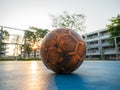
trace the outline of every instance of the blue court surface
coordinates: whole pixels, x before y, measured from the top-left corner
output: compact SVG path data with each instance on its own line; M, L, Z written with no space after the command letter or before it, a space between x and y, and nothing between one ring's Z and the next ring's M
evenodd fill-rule
M84 61L83 63L76 71L69 75L64 75L56 74L45 67L41 61L0 61L0 90L120 90L120 61Z

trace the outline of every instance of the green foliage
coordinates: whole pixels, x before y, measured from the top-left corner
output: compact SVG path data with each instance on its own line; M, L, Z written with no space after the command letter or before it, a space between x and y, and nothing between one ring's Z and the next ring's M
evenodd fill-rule
M36 27L30 27L30 30L28 31L26 31L25 36L28 42L33 43L38 42L50 31L47 29L40 29ZM31 30L32 30L32 31L31 32Z
M36 47L40 47L40 43L41 39L50 31L47 29L40 29L36 27L30 27L30 30L26 31L24 37L25 39L26 37L26 41L25 50L28 55L29 57L29 55L33 49L33 46L36 45L38 46Z
M69 28L75 30L83 31L85 27L84 26L85 21L86 17L84 15L80 14L73 14L71 15L66 12L63 12L63 14L58 16L51 15L53 16L51 16L52 18L53 23L52 21L52 27L59 28Z
M107 30L109 30L110 34L110 39L113 40L113 39L111 38L120 36L120 15L117 15L117 17L112 17L109 21L112 23L108 25L107 26Z
M2 39L3 41L9 39L9 34L7 30L3 30L5 31L2 31Z
M2 29L4 28L1 28L0 33L0 58L1 56L1 51L5 51L6 48L1 47L5 45L4 42L6 40L9 38L9 33L5 30Z
M116 37L116 42L118 47L118 51L120 51L120 15L117 15L117 17L112 17L109 21L112 23L108 25L107 26L108 30L110 33L110 43L112 44L114 41L114 37Z
M0 58L0 61L9 61L16 60L14 58Z
M28 55L29 58L31 52L32 52L31 44L30 43L26 43L26 47L25 50Z
M40 61L42 59L38 58L17 58L17 61ZM16 61L16 58L0 58L0 61Z
M41 39L42 38L50 31L47 29L42 29L35 27L31 27L29 28L35 31L34 33L36 36L36 37Z

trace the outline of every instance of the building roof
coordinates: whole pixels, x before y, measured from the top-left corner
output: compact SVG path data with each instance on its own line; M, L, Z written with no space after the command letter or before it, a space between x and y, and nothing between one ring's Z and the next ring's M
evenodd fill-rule
M108 30L105 28L106 29L102 29L91 32L83 34L84 35L89 35L94 34L100 32Z

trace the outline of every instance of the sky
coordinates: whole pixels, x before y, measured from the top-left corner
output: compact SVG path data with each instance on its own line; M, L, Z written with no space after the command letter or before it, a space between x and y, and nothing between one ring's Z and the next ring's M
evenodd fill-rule
M118 15L119 13L120 15L120 0L0 0L0 25L6 26L23 29L28 29L30 25L31 26L34 26L39 28L48 29L52 29L51 25L52 21L52 20L50 17L50 15L56 15L56 16L63 13L65 11L69 12L71 14L83 14L86 16L86 20L85 24L86 28L86 32L90 32L106 28L106 25L110 23L108 20L109 19Z

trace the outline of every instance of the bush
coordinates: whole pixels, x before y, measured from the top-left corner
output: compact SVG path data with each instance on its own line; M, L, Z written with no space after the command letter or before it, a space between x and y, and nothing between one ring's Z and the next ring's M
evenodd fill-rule
M38 58L0 58L0 61L16 61L14 60L21 61L32 61L32 60L36 61L40 61L42 59Z

